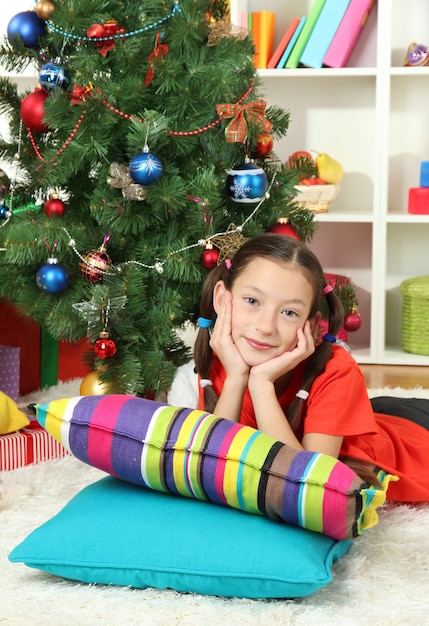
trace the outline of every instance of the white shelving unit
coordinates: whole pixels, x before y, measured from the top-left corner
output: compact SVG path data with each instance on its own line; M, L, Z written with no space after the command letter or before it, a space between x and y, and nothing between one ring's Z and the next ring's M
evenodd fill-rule
M279 157L285 159L296 150L313 150L329 153L343 164L345 173L340 192L329 212L315 215L319 226L311 245L327 272L349 275L356 285L360 311L363 321L361 329L348 335L355 357L361 363L429 365L429 357L405 352L401 345L402 307L400 284L404 279L420 275L429 275L429 215L410 215L407 210L409 188L419 186L421 160L429 160L429 125L428 121L429 67L403 67L407 49L411 42L429 45L429 2L425 0L378 0L346 68L259 70L263 94L268 104L277 104L290 111L291 123L287 137L273 147ZM290 0L286 3L270 0L231 0L231 20L238 25L241 11L269 10L276 13L275 47L294 15L308 15L314 0Z
M318 230L311 245L321 260L326 271L350 276L355 284L363 321L361 329L349 335L355 357L362 363L429 365L429 357L406 353L401 346L401 321L402 299L398 285L406 278L419 275L429 275L429 215L410 215L407 211L408 188L419 185L420 161L429 159L429 67L414 68L402 67L407 48L412 41L429 45L429 0L378 0L347 67L342 69L260 70L264 95L269 104L277 104L290 111L291 123L287 137L275 146L276 153L285 160L292 151L303 149L327 152L342 163L345 171L340 193L328 213L317 214ZM275 46L294 15L308 14L314 0L231 0L231 19L238 24L240 11L270 10L276 13ZM0 6L1 32L5 33L10 18L20 11L31 9L34 3L27 0L16 0L12 5ZM16 77L20 90L34 87L38 74L29 69L24 76ZM0 133L5 126L0 117Z

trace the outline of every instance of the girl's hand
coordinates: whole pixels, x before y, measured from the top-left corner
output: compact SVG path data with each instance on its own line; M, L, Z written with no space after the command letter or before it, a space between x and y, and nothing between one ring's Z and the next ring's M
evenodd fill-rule
M297 330L297 343L294 349L250 369L249 388L252 381L267 381L273 384L278 378L291 371L301 362L308 358L315 350L314 340L309 320L304 323L304 327Z
M232 294L226 290L224 295L224 299L217 316L217 319L210 340L210 345L224 367L227 377L240 378L245 378L247 383L249 372L249 368L243 359L234 342L232 336Z

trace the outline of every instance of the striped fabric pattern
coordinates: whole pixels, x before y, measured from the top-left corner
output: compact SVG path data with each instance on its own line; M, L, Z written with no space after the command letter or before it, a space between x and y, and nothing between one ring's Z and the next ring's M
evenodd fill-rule
M368 488L352 470L334 458L323 454L295 450L256 430L198 410L171 406L150 400L124 395L85 396L53 401L47 405L37 407L37 416L41 425L71 453L84 462L128 482L155 490L208 501L299 526L340 540L354 538L378 522L376 508L384 502L386 489Z
M37 428L27 428L23 429L18 432L0 436L0 471L13 470L34 463L44 462L49 459L66 457L67 452L60 442L39 427Z

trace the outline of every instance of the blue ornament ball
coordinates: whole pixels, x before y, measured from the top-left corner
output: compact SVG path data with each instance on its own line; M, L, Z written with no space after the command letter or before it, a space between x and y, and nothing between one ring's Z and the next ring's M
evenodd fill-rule
M11 216L11 212L9 210L5 205L1 204L0 205L0 218L2 219L6 219Z
M147 186L157 181L161 176L163 171L163 167L160 159L152 153L144 150L144 151L133 158L130 163L129 168L129 172L131 177L134 182L144 186Z
M265 171L259 166L251 162L244 162L235 167L228 172L226 186L228 194L233 201L240 203L255 203L260 201L264 198L268 188L268 180Z
M40 48L39 40L46 32L45 22L33 11L23 11L12 17L7 26L7 37L11 45L16 45L20 40L25 48L36 49Z
M46 264L41 267L37 273L36 278L36 284L41 291L47 294L54 295L62 292L67 287L69 279L67 271L63 266L59 264L57 259L53 258L49 258Z
M68 89L70 82L70 77L68 71L56 63L47 63L40 69L39 76L39 81L40 85L45 91L50 92L54 91L55 89L59 89L65 91Z

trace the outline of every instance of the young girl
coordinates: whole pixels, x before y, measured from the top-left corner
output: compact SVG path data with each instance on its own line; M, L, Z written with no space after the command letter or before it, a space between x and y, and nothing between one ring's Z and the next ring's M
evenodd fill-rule
M319 261L305 244L284 235L264 234L246 241L231 260L218 266L209 273L203 288L200 307L199 329L194 348L195 370L198 376L187 378L191 386L198 385L198 408L258 429L294 448L322 452L343 460L365 479L373 481L373 467L378 467L399 477L399 481L390 483L387 496L390 500L409 501L429 501L429 430L407 419L374 412L366 390L364 378L355 360L345 348L336 344L335 336L342 326L344 314L340 301L327 282ZM183 404L183 376L177 374L168 397L169 404ZM319 338L321 297L326 298L329 314L327 334Z

